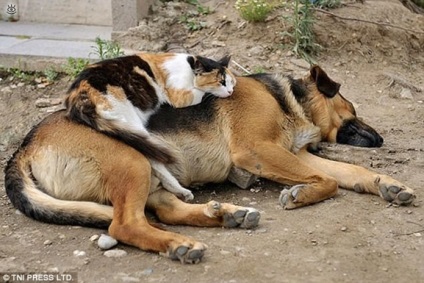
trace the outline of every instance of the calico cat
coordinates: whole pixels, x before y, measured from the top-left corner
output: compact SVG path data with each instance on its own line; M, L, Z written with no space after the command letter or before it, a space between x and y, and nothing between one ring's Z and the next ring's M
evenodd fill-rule
M216 61L200 56L176 53L141 53L134 55L121 57L103 61L90 65L80 73L70 87L65 103L67 110L67 115L71 120L88 125L94 129L114 138L122 141L142 153L150 160L154 174L160 179L165 189L187 200L194 199L191 191L182 187L166 168L164 164L175 161L170 152L153 136L147 131L146 126L150 116L154 114L162 104L169 104L177 108L199 104L206 93L222 98L230 96L236 83L235 77L228 69L230 57L226 56L220 60Z

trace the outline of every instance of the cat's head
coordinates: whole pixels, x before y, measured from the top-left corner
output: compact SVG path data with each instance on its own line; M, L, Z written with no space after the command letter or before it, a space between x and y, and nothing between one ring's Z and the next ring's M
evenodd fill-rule
M229 63L231 56L226 56L221 59L217 61L212 60L208 58L200 56L194 56L191 66L195 75L194 80L194 87L199 90L212 94L218 97L228 97L233 93L234 87L236 83L236 79L234 75L230 72L228 68Z

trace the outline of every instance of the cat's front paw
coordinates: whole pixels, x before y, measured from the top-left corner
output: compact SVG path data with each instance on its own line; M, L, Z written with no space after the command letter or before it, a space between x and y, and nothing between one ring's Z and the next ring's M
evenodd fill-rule
M190 190L186 189L184 189L181 193L177 194L177 198L178 197L184 201L186 202L190 201L194 199L194 196Z

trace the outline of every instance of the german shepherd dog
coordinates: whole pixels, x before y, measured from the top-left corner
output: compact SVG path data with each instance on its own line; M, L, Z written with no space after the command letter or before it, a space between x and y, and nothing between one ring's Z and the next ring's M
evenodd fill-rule
M235 167L261 177L292 186L281 193L279 201L285 209L292 209L319 202L335 195L339 187L380 196L387 201L403 205L410 204L415 197L413 190L388 176L372 172L362 167L324 159L310 153L307 148L320 141L339 142L358 146L379 147L384 140L370 127L357 119L353 105L339 93L340 85L329 78L319 66L313 66L306 77L299 79L281 76L261 74L237 78L238 83L232 96L226 99L207 97L197 106L181 109L174 109L168 106L151 117L148 127L169 149L177 161L166 166L184 187L200 183L221 182L227 179L231 168ZM6 192L14 206L28 216L47 223L108 227L109 234L121 242L161 254L184 263L198 263L203 256L207 245L186 236L159 229L149 222L145 215L145 208L153 211L161 222L168 224L251 228L258 225L260 214L253 208L213 201L203 204L186 203L162 188L152 172L148 159L133 148L83 125L70 121L62 110L49 116L32 129L8 163L5 172Z

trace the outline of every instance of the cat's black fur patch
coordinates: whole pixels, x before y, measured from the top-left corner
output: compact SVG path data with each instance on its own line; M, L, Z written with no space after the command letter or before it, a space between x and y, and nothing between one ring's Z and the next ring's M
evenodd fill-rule
M196 56L196 59L199 61L202 66L204 71L206 72L210 72L214 70L218 70L218 73L221 75L225 75L225 70L224 66L220 64L220 63L205 57L200 56Z
M85 69L79 74L71 86L68 92L70 92L78 88L82 81L86 81L94 88L106 95L107 85L122 87L127 97L132 103L135 106L142 110L153 109L158 103L158 98L154 89L143 76L138 74L134 71L134 67L138 67L146 72L150 77L154 79L154 75L148 63L136 55L135 55L105 60L97 63L93 66Z
M167 104L162 105L158 111L150 117L147 128L152 132L162 133L184 131L196 131L199 127L200 124L212 123L214 121L216 112L215 109L215 104L218 98L212 95L208 94L203 97L202 103L193 106L177 109Z

